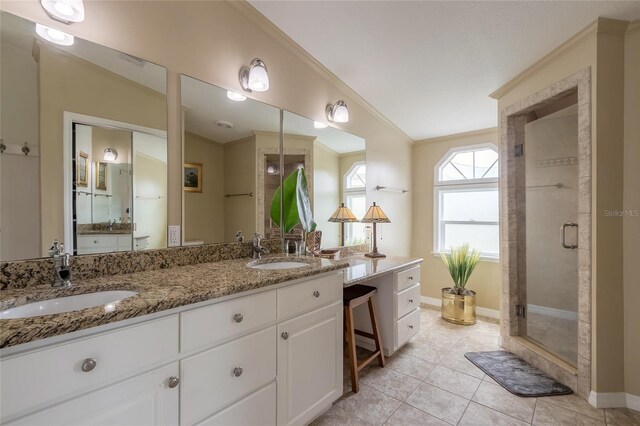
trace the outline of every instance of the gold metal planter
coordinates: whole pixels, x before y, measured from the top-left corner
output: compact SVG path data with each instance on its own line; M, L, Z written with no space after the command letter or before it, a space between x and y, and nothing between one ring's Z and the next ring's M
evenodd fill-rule
M467 290L465 295L458 295L450 288L442 288L442 319L452 323L464 325L472 325L476 323L476 293L471 290Z

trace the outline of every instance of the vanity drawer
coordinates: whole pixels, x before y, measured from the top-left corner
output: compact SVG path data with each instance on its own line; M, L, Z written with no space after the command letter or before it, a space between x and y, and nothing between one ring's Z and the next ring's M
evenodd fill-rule
M342 300L343 294L343 274L333 274L328 276L289 286L277 290L278 312L278 319L282 319Z
M396 294L396 319L402 318L405 315L420 306L420 284L415 284L415 285L404 290Z
M408 314L404 317L396 321L397 332L396 335L397 336L396 349L403 345L419 332L420 328L420 309L417 309L412 312Z
M115 251L118 246L118 237L114 235L82 235L77 237L78 250L79 249L104 248L111 249Z
M181 361L180 424L189 425L201 420L239 399L275 380L276 376L276 328L274 326L188 358Z
M420 266L418 266L413 268L395 273L396 285L396 291L401 291L416 284L420 283Z
M198 424L198 426L217 426L240 425L262 425L267 426L276 425L276 383L274 382L269 385L257 391L229 407Z
M229 338L235 336L256 330L262 326L266 326L275 321L276 317L276 291L272 290L185 312L181 314L181 351L183 352L207 346L211 346Z
M0 410L3 420L67 399L80 393L122 378L177 355L178 351L178 315L143 324L105 333L92 337L6 359L0 362L1 388L2 397ZM95 366L91 371L83 372L83 364L87 369L90 359L95 360Z

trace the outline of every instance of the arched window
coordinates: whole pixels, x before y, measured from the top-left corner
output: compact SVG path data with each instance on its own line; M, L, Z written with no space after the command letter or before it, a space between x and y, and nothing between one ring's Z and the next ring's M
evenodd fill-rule
M438 253L449 252L451 248L467 243L481 252L482 257L497 259L499 255L499 213L498 180L499 167L497 150L493 144L485 144L451 149L434 168L434 252Z
M366 213L367 208L366 199L366 162L355 162L346 173L344 177L344 200L345 204L354 214L359 219L363 218ZM352 245L363 244L365 241L365 224L357 222L345 224L345 245Z

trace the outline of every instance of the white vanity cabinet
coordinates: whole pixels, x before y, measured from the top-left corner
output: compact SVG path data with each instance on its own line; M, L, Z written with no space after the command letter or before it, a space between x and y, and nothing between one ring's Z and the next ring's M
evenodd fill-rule
M77 235L77 249L79 254L92 254L110 252L114 252L131 251L132 247L132 240L131 235L103 234L90 234L85 235Z
M414 265L402 270L381 275L363 283L365 285L376 287L378 291L374 298L378 325L380 329L382 340L383 351L386 356L390 356L417 334L420 330L420 265ZM364 331L371 332L369 313L365 306L356 309L354 320L356 328ZM374 351L374 345L371 340L356 336L358 345Z
M14 425L89 425L246 425L307 424L327 409L342 393L342 272L337 271L281 284L246 295L229 296L219 301L178 308L159 318L128 325L55 344L42 344L28 351L7 355L5 350L0 359L1 388L0 423Z

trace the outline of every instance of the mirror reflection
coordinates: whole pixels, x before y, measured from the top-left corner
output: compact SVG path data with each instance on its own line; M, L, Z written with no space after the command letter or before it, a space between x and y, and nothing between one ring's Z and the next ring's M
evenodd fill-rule
M310 194L317 235L314 239L319 248L333 248L345 245L356 245L365 243L365 225L359 222L344 222L344 235L342 231L343 223L330 220L338 208L344 203L358 220L364 217L367 208L366 201L366 178L365 139L331 127L330 127L293 113L284 111L284 177L299 168L304 167ZM304 236L301 226L297 226L285 235L285 239L294 241Z
M33 23L2 11L1 16L1 99L2 103L0 161L0 259L4 261L26 259L47 256L54 238L64 243L66 252L80 254L166 247L167 212L166 195L167 170L166 137L166 69L140 59L78 38L69 46L62 46L40 38Z
M271 222L269 212L272 197L280 182L279 150L280 110L276 108L231 92L193 78L182 75L181 80L181 89L183 116L183 154L184 162L183 231L184 245L196 245L220 242L230 242L245 238L248 242L257 231L266 238L279 237L276 233L278 226Z

